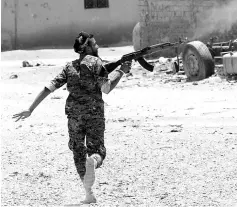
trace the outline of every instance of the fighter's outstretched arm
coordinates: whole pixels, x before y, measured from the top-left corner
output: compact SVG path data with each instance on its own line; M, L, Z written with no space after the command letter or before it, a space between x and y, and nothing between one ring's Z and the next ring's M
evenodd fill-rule
M22 112L15 114L14 114L12 118L15 118L17 122L18 121L21 119L23 119L23 120L31 115L34 110L41 102L42 101L52 92L47 88L45 86L44 89L37 95L35 99L31 105L28 109L22 111Z

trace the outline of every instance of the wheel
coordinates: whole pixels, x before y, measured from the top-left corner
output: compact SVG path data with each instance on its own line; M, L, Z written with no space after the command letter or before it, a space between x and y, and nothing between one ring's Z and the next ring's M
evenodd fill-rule
M198 81L206 78L209 77L214 74L214 62L211 54L207 46L203 43L199 41L193 41L186 44L183 50L182 58L183 60L183 64L184 70L188 80L191 81Z

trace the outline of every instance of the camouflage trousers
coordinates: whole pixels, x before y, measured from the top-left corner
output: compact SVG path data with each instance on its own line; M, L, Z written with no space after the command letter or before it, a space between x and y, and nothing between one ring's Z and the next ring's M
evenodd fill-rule
M83 180L86 170L85 166L86 160L86 156L93 156L97 161L97 167L100 167L106 155L106 149L104 145L105 119L101 117L97 118L89 116L82 116L78 117L68 117L68 122L69 140L68 144L69 148L73 153L74 162L78 173L81 179Z

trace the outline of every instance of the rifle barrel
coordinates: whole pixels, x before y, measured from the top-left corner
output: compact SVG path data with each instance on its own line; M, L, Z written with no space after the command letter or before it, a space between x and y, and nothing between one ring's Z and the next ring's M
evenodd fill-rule
M141 50L137 51L137 54L143 54L143 56L145 55L152 54L156 52L160 51L169 47L174 47L172 46L178 45L181 43L179 42L172 43L168 42L166 43L157 44L150 46L149 46Z
M167 43L156 44L149 47L152 49L156 49L160 48L161 49L165 49L165 48L174 46L178 44L180 44L180 42L171 43L169 42L165 42Z

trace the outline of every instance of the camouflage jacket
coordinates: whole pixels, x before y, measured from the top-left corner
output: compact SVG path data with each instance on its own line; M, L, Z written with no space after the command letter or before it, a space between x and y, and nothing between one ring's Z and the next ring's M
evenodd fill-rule
M108 81L108 74L104 77L100 77L97 75L103 66L102 60L100 58L88 55L82 59L78 59L68 63L64 66L62 70L50 83L47 87L51 92L59 88L65 84L67 84L67 88L69 95L66 101L65 111L66 115L71 116L86 115L104 117L104 102L102 98L101 86Z

